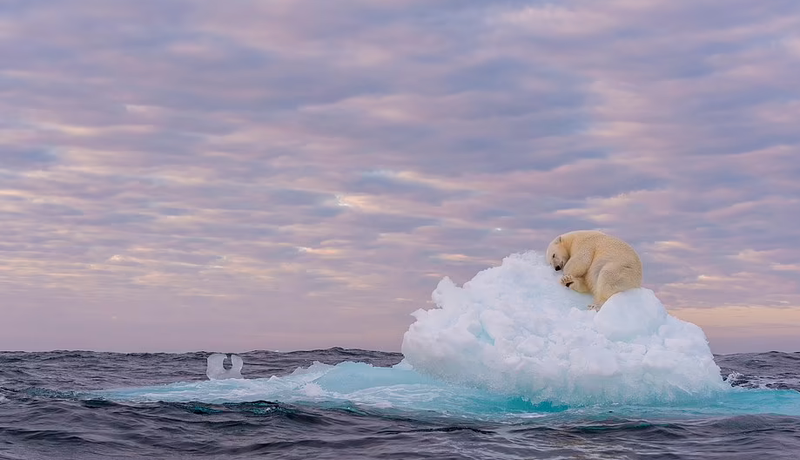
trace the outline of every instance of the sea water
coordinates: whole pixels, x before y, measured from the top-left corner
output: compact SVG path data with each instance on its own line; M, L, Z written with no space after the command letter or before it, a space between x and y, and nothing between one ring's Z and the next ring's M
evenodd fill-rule
M404 373L410 380L402 383L395 367L405 358L400 353L336 348L288 352L252 351L239 354L245 364L241 371L243 379L209 380L206 372L208 353L107 353L83 351L0 352L0 459L205 459L258 458L281 459L558 459L629 460L634 459L749 460L755 458L796 460L800 445L800 416L795 415L800 387L800 353L764 353L714 356L723 377L736 391L693 404L667 405L602 404L570 407L546 404L448 384L416 373Z

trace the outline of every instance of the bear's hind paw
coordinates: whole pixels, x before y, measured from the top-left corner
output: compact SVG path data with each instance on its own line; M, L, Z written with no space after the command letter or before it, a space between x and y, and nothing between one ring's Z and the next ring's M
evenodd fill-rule
M591 310L599 311L601 307L595 304L590 304L589 306L588 304L588 309Z

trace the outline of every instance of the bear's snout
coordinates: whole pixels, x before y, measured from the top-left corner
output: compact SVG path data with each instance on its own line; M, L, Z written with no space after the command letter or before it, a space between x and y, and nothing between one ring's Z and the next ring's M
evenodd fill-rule
M559 271L563 268L559 265L557 265L554 267L556 271Z

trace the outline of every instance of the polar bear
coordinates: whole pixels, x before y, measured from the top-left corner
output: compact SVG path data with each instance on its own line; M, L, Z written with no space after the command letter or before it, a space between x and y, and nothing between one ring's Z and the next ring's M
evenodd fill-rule
M630 289L641 287L643 274L642 263L636 251L629 245L620 239L596 230L578 230L565 233L555 238L549 245L546 252L546 257L551 266L557 271L563 270L561 284L578 292L593 295L593 303L588 308L599 311L608 298L617 293Z

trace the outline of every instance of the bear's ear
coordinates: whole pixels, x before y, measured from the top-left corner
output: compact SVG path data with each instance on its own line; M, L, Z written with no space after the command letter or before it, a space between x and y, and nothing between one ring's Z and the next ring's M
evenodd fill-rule
M556 243L561 243L562 239L561 236L558 236L556 240Z

